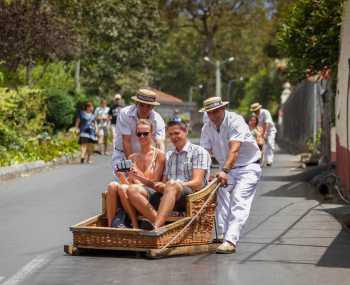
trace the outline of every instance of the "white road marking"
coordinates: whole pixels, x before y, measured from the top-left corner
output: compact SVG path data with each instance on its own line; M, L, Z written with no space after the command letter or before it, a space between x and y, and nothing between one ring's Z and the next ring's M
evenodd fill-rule
M23 280L31 275L42 267L47 264L49 260L48 255L49 254L43 254L45 255L40 255L33 259L31 261L21 268L21 270L1 284L2 285L16 285L23 281Z

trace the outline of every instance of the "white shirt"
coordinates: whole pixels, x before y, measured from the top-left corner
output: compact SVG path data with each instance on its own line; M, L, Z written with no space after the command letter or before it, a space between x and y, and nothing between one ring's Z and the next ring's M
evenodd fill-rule
M237 160L234 167L248 165L257 161L260 159L261 155L260 151L255 139L252 135L243 117L233 112L225 111L225 117L218 130L213 122L209 120L203 127L201 135L200 145L206 149L212 152L214 156L219 163L221 168L223 167L226 160L229 148L229 141L237 141L241 142L240 149Z
M99 106L101 107L97 107L94 114L95 114L96 118L98 121L98 126L100 127L104 127L108 126L108 117L110 108L106 106L107 107L103 107ZM106 118L104 119L98 119L99 116L103 116Z
M268 123L269 125L267 130L267 134L269 134L273 132L276 132L276 129L274 123L272 119L272 117L269 111L265 109L260 109L260 112L258 117L259 123L258 125L261 127L263 127L264 124Z
M123 151L122 135L131 135L132 153L139 152L140 148L138 137L136 135L136 124L138 120L137 109L136 105L131 105L121 109L118 116L116 127L116 139L115 144L116 150ZM154 140L162 139L163 141L165 138L165 123L160 114L153 110L152 110L148 119L152 122L153 128L152 136Z

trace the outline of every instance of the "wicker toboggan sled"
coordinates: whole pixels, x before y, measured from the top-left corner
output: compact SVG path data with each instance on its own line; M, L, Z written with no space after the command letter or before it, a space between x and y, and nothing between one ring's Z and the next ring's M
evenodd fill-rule
M113 228L107 227L107 220L105 214L105 193L102 194L102 214L90 218L70 227L70 229L73 233L73 245L65 245L64 249L67 254L74 255L79 254L82 250L91 249L144 252L150 257L157 257L186 254L193 254L212 251L215 250L215 244L211 244L214 226L216 199L216 192L219 187L216 178L204 188L188 196L185 216L179 217L169 217L165 226L156 231L148 231L140 229L122 228Z

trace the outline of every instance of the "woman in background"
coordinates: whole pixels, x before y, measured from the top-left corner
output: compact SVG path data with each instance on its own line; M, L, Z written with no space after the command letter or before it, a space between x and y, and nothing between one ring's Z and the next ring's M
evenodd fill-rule
M94 108L92 102L87 102L84 107L84 110L80 111L79 115L76 120L75 126L79 131L79 142L81 151L80 160L81 163L88 162L86 163L91 163L91 156L93 152L93 146L97 141L96 130L95 123L96 125L95 116L93 110Z
M257 116L253 115L249 118L248 124L251 132L251 133L255 138L260 150L262 150L264 144L264 140L263 135L262 137L263 132L262 128L258 126L259 121Z

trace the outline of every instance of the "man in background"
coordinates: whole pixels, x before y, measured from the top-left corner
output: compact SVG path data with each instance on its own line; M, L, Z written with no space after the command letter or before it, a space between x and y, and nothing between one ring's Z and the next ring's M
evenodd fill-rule
M152 109L160 104L157 100L157 94L153 91L147 88L142 88L138 90L136 95L130 98L136 103L122 108L119 113L116 124L116 134L115 147L112 159L112 163L113 169L118 160L126 159L133 153L140 151L139 141L136 134L136 124L139 119L147 119L151 121L153 127L152 136L155 143L156 147L164 151L165 131L165 122L158 112Z
M122 108L122 98L120 94L116 94L114 97L112 105L109 111L110 127L112 135L113 148L112 148L114 152L115 146L116 132L116 128L117 118L119 113Z
M109 114L109 107L107 106L107 102L105 99L101 99L100 104L100 106L96 108L95 113L97 125L98 147L98 152L101 154L107 155L108 145L108 137L109 119L110 121Z
M263 164L267 163L266 164L266 166L272 166L274 158L275 143L275 139L277 131L271 115L269 111L267 109L263 109L261 104L257 102L251 105L250 111L254 112L258 118L259 124L258 124L262 129L262 137L264 138L265 142L264 146L263 147Z

